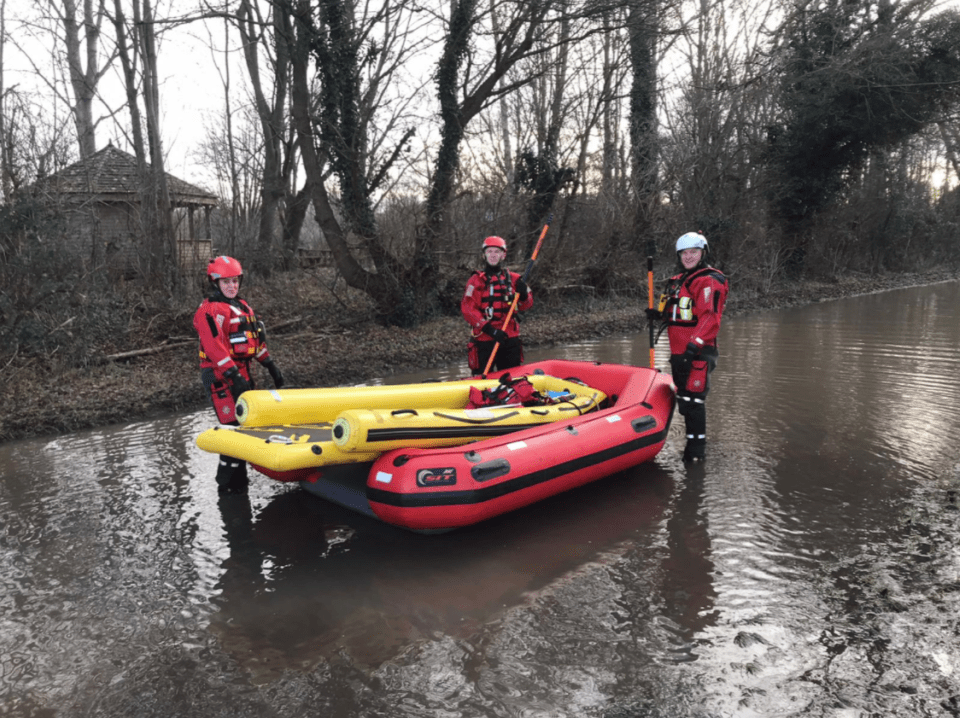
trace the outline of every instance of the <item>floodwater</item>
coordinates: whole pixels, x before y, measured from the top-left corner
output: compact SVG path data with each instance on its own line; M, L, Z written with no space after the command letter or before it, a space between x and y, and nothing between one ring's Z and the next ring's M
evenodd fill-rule
M197 450L193 437L213 423L212 411L0 446L0 717L104 716L225 716L621 718L960 716L960 321L960 283L953 282L727 319L721 335L721 358L708 404L709 459L702 467L681 464L682 422L675 420L666 448L654 462L487 523L441 535L414 535L350 513L289 486L255 479L249 498L217 499L213 477L217 458ZM649 352L643 332L530 354L644 364ZM461 375L463 365L387 382Z

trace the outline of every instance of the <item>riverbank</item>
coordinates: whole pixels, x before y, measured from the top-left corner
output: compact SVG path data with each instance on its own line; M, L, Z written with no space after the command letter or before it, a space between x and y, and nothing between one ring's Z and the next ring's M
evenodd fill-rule
M163 414L201 409L208 404L199 383L190 312L181 311L175 322L176 334L150 330L150 322L131 334L139 339L137 346L123 347L84 367L37 371L38 361L16 357L5 363L8 409L0 419L0 442L50 435L151 418ZM288 289L260 298L251 293L251 302L268 324L270 350L290 386L331 386L357 383L392 374L443 366L463 359L467 332L462 319L446 316L413 329L380 326L369 320L329 321L350 311L338 300L322 310L311 297L312 316L301 317L305 294ZM644 303L633 297L594 299L582 298L540 302L522 326L526 347L541 347L642 330ZM766 294L738 292L735 284L727 306L727 317L753 311L788 307L897 288L959 279L960 271L940 270L932 272L875 276L848 276L832 282L806 282L785 284ZM262 387L271 385L264 371L257 376Z

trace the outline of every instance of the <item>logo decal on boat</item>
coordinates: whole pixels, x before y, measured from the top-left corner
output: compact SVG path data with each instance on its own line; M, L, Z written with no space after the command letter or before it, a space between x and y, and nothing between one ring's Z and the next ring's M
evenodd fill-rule
M452 467L447 468L427 469L419 469L416 476L416 484L421 487L446 486L456 484L457 478L456 473L456 469Z

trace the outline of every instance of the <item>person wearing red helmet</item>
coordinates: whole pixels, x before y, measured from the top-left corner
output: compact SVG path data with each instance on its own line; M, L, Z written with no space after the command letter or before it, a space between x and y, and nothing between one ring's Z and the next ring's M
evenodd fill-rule
M645 310L650 321L662 321L667 330L671 353L670 362L673 379L676 386L678 411L685 419L687 441L683 454L683 460L696 462L705 460L706 430L705 399L710 389L710 375L716 366L718 358L717 338L728 291L728 282L722 272L706 263L708 247L706 238L700 233L689 232L681 236L676 243L677 258L682 271L669 279L658 308Z
M242 265L230 256L217 256L208 263L207 274L212 293L201 303L194 316L193 325L199 337L201 380L210 397L220 423L236 425L236 401L243 392L255 388L248 363L254 359L267 369L277 389L284 385L283 375L270 356L266 346L264 325L257 319L251 306L239 296L243 275ZM220 494L237 494L246 492L248 484L246 463L231 457L221 456L216 479Z
M472 329L472 337L467 346L468 364L475 375L484 370L495 345L499 343L493 366L498 370L516 367L523 363L523 352L518 322L515 314L505 326L504 322L516 293L518 300L517 311L528 310L533 304L532 292L518 273L510 271L503 266L507 251L506 241L497 236L489 236L483 241L482 248L485 266L473 274L468 281L461 303L461 313Z

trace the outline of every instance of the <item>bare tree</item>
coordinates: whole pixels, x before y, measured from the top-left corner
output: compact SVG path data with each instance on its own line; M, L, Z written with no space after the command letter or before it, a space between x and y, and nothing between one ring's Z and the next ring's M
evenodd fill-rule
M62 7L50 2L51 9L61 9L60 20L63 26L70 82L73 91L75 120L81 157L87 157L96 151L95 128L93 113L93 103L100 78L109 66L109 60L101 67L99 62L101 49L100 44L101 25L105 17L105 0L83 0L83 16L78 21L76 0L62 0ZM82 23L82 36L80 27Z
M141 175L141 198L140 207L147 276L169 290L174 290L179 280L179 269L176 244L171 221L171 204L167 180L160 125L160 105L156 24L150 0L132 0L133 18L128 22L121 0L114 0L114 13L112 19L115 28L117 48L123 71L134 149ZM143 131L146 127L146 144Z
M212 31L207 40L214 66L220 75L223 88L223 107L218 120L206 127L205 137L200 148L200 156L218 179L221 197L229 198L230 210L225 230L226 235L217 246L232 255L236 254L240 234L246 235L251 218L258 214L260 180L262 172L259 150L262 140L255 122L251 121L246 107L236 108L234 102L230 39L231 22L225 14L223 24L224 40L222 49L223 61L218 61L216 45Z
M337 176L339 192L335 202L324 187L314 188L314 204L325 235L342 274L350 285L366 290L380 305L387 321L413 323L438 311L446 280L441 273L445 219L457 181L461 146L468 124L494 103L539 77L549 64L525 61L557 50L560 44L573 43L602 30L599 23L572 33L562 30L562 13L552 14L553 2L500 2L484 13L473 0L454 3L436 73L440 112L439 147L431 169L424 224L416 236L412 258L393 254L378 231L373 197L413 130L400 133L378 166L369 162L370 113L364 109L360 68L370 66L369 57L381 57L381 51L361 55L362 39L371 22L357 23L352 18L350 6L340 0L327 0L319 5L319 15L314 19L305 3L297 4L298 53L294 62L294 110L308 181L321 184L326 166ZM319 75L318 116L313 117L307 67L296 67L312 54ZM545 125L544 141L558 137L563 113L556 112L556 125ZM559 108L562 81L547 105ZM387 4L374 20L382 20L398 9ZM365 269L359 257L368 257L375 271ZM568 16L582 18L590 14L581 10ZM524 63L524 70L511 77L510 72ZM360 243L351 246L347 235L355 236ZM495 16L497 32L491 30Z
M279 212L284 199L289 193L289 176L296 164L292 143L286 135L289 79L290 75L289 47L292 28L289 13L272 9L266 18L262 15L260 3L250 0L240 0L236 10L235 21L241 37L241 45L253 99L261 125L263 151L259 241L259 263L267 269L274 264L275 248L278 241ZM284 264L289 268L294 258L295 247L280 245ZM268 62L269 87L262 76L261 63L265 57Z
M765 205L763 157L767 143L766 129L775 121L775 90L771 69L765 61L765 34L773 23L774 11L727 0L699 0L698 11L689 21L673 52L683 60L680 75L684 80L665 114L664 186L678 212L670 231L676 233L693 229L704 232L710 240L714 260L735 258L760 264L767 261L751 235L758 219ZM777 250L770 241L774 257Z
M646 238L650 233L651 214L658 201L658 144L657 99L658 95L657 78L660 2L656 0L630 0L628 7L628 20L632 81L630 97L630 130L632 169L631 173L636 196L634 237Z
M255 110L248 104L238 106L228 102L227 106L206 125L205 135L198 149L198 161L212 173L216 183L216 194L228 200L229 208L219 226L220 234L215 236L216 246L227 254L236 255L240 249L256 245L259 229L259 211L262 194L261 185L263 175L261 126Z
M106 18L105 0L84 0L82 9L78 7L76 0L47 0L44 4L36 6L41 12L44 7L50 11L49 15L41 15L34 21L24 21L22 25L28 38L38 38L44 46L49 47L55 59L53 68L65 74L65 84L59 81L59 73L40 66L34 54L26 44L14 39L22 56L33 65L35 77L49 88L54 95L71 107L80 156L85 158L96 151L95 130L100 119L94 118L94 102L97 97L99 84L105 73L109 71L115 56L104 52L102 41L102 25Z
M440 242L443 230L444 212L450 201L459 164L460 146L468 123L486 107L501 97L531 81L534 77L526 76L506 84L501 82L514 66L536 53L535 43L553 6L552 0L539 0L514 4L509 2L494 4L490 11L497 19L492 51L488 57L469 54L480 19L476 0L460 0L453 4L448 30L445 36L443 53L437 65L437 86L440 103L441 139L426 205L426 223L419 235L415 256L417 265L424 269L427 279L423 286L435 285L438 280Z
M292 12L295 30L291 57L293 61L293 117L318 224L347 283L368 293L378 304L385 317L397 321L409 313L409 301L404 302L405 269L401 261L389 251L376 226L374 196L385 184L392 168L400 161L403 149L416 130L415 124L403 130L392 143L378 143L379 152L371 152L372 116L382 106L380 96L387 77L396 72L398 61L413 49L402 41L410 25L400 21L406 5L385 4L371 18L353 18L350 4L335 0L321 2L316 20L307 1L299 0L285 6ZM371 29L389 18L391 29L378 44L371 41ZM329 168L338 180L339 197L330 196L324 183ZM394 60L387 64L379 62L392 42L395 46ZM320 92L314 96L310 79L312 67L317 70ZM364 268L361 257L372 263L374 272ZM405 106L403 102L392 114L395 119ZM360 243L352 246L350 238L355 237ZM360 73L367 71L365 83ZM360 53L365 46L371 51Z
M960 135L946 120L942 119L937 122L937 127L939 131L950 167L952 168L956 179L960 181Z
M0 0L0 192L4 199L11 197L13 189L12 147L11 142L8 138L7 107L7 90L5 78L4 60L7 41L6 26L6 0Z
M8 87L6 58L11 36L8 31L7 1L0 0L0 202L16 202L21 189L64 165L72 154L67 146L70 135L65 127L72 123L76 127L74 112L66 116L54 108L39 106L36 97L16 84Z

